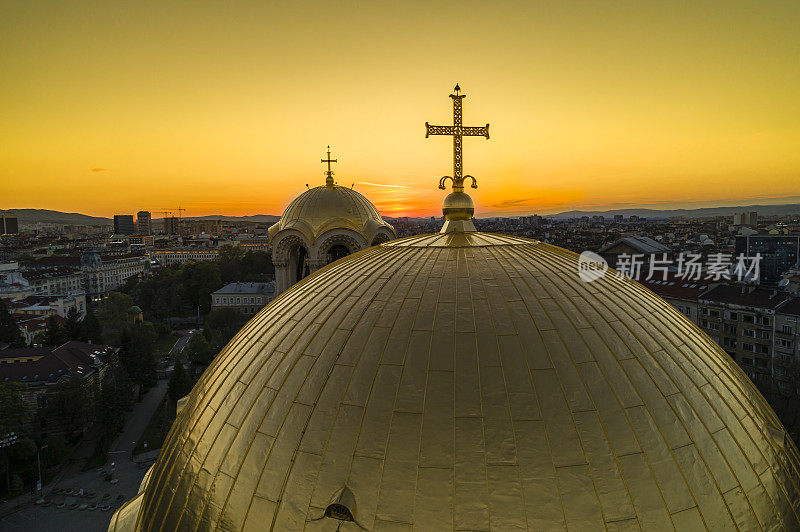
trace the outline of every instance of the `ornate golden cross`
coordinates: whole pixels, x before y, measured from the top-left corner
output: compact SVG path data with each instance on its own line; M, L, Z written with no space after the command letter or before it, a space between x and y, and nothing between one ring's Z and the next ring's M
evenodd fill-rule
M330 186L334 185L333 175L334 173L331 169L331 162L338 162L338 159L330 159L331 152L330 151L330 147L328 144L327 149L327 158L320 161L326 163L327 163L326 180L326 185Z
M460 88L457 83L454 89L456 94L449 95L453 100L454 126L449 126L431 125L426 121L426 138L430 135L449 135L453 136L453 176L445 176L440 179L439 189L445 189L444 183L446 179L450 178L453 183L453 190L459 190L463 191L463 180L467 178L472 178L472 188L477 188L477 184L475 178L469 175L463 176L462 159L462 136L483 136L489 140L489 124L483 127L462 126L462 101L466 95L459 94Z

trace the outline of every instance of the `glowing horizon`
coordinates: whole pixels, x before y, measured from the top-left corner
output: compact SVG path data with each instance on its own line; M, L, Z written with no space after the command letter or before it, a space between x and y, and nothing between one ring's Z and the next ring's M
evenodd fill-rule
M98 1L44 8L21 2L0 11L0 70L0 209L40 208L105 216L186 207L185 216L279 214L298 193L324 182L325 145L331 144L337 181L363 192L385 216L438 216L445 193L436 188L439 176L451 173L451 138L424 138L424 123L450 124L453 117L449 93L457 81L465 92L464 124L491 124L491 139L464 138L464 171L477 177L476 217L622 208L681 208L778 202L800 196L800 75L798 63L800 3L790 1L763 3L740 1L692 4L621 2L612 5L589 2L411 2L400 5L349 2L273 5L245 1L232 6L200 1L182 9L151 1L121 7ZM460 35L456 48L449 41L452 33Z

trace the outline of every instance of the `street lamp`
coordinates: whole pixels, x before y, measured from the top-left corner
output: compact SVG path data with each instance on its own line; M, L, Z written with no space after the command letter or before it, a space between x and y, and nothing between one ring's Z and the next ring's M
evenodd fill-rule
M37 487L40 495L39 500L36 502L43 503L44 501L42 494L42 476L41 467L40 454L42 450L48 447L48 445L43 445L37 452L37 460L39 475L39 479Z

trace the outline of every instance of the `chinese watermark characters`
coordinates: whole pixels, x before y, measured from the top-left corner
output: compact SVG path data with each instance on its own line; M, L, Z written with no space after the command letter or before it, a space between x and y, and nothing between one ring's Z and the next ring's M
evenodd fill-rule
M672 273L672 279L680 279L686 281L698 281L705 280L713 282L731 281L746 282L757 282L759 278L761 255L750 256L719 253L710 254L704 259L700 253L680 253L673 259L669 259L667 253L650 255L640 254L619 254L615 264L617 278L627 277L636 280L649 280L653 279L667 281ZM597 254L587 251L580 255L578 263L578 273L583 282L591 282L604 276L609 268L605 260Z

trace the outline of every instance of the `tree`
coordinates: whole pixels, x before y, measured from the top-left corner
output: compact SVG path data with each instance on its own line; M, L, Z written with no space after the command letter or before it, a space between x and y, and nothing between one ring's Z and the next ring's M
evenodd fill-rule
M2 449L4 450L0 450L0 474L4 475L6 479L6 487L7 491L11 492L10 477L10 460L7 453L7 449Z
M203 312L209 312L211 303L210 294L221 287L222 281L219 266L212 262L188 262L183 265L182 274L182 279L184 291L187 301L193 308L200 307Z
M108 370L112 373L103 382L95 396L95 409L93 419L94 423L100 428L103 436L112 437L123 429L125 417L124 412L128 410L131 402L130 381L124 371L119 366L115 365Z
M242 260L243 276L242 281L266 281L268 276L274 275L275 271L272 261L271 254L264 251L252 251L248 250L245 254Z
M188 356L192 363L200 365L205 365L210 363L213 358L213 350L211 345L208 341L203 333L195 333L188 342L186 349Z
M51 346L58 346L64 344L67 337L65 329L61 325L58 317L54 315L50 315L46 321L46 328L41 337L41 340L44 345Z
M191 391L192 385L191 380L183 365L180 360L175 362L174 369L168 384L168 393L170 398L175 402L186 395Z
M217 263L221 273L223 282L227 283L239 280L243 280L243 275L242 266L245 252L241 247L223 246L218 254Z
M64 332L67 340L83 341L84 337L84 333L79 312L75 307L71 307L68 312L64 326Z
M14 382L4 382L0 384L0 436L13 432L20 433L24 422L29 418L30 414L29 408L24 399L24 395L26 388L25 384Z
M83 340L102 345L103 341L102 327L91 306L88 306L86 314L81 322L82 330L82 338Z
M13 432L19 435L22 431L24 422L29 418L30 412L23 395L27 388L21 383L12 382L6 383L0 383L0 437L1 437ZM10 457L11 447L0 449L0 473L4 474L6 478L6 486L7 490L11 491L11 479L10 475L11 465L11 459Z
M157 320L163 320L181 313L184 307L183 287L181 277L181 267L176 265L164 268L158 271L150 278L140 281L134 289L135 302L143 309L145 315L150 316Z
M24 478L31 478L34 473L36 464L35 459L37 448L36 442L29 438L20 438L16 443L6 449L8 462L7 475L7 480L9 491L13 494L20 494L24 485ZM10 471L16 472L8 480L8 475Z
M27 461L36 455L37 447L36 443L31 438L21 438L13 445L9 447L9 456L12 461L18 463Z
M263 251L245 251L238 247L223 246L218 256L217 264L222 275L222 283L228 283L238 281L267 281L269 275L274 274L275 270L271 260L270 254Z
M132 296L118 292L112 292L101 302L98 314L98 318L101 325L105 340L113 345L119 345L121 333L127 324L126 318L128 309L135 304Z
M130 329L127 327L121 331L120 336L119 344L120 349L119 354L119 360L130 378L131 376L131 368L129 367L128 356L128 352L131 347L131 338Z
M222 308L213 310L207 315L205 323L205 334L214 348L221 349L238 331L244 323L242 316L233 308L226 308Z
M0 299L0 342L7 343L10 347L14 348L25 347L25 342L24 337L9 311L8 307L4 300Z
M137 285L140 279L136 276L129 276L125 281L120 289L120 291L124 293L132 296L135 294Z
M113 438L122 431L125 420L124 412L129 410L132 401L131 388L131 382L125 370L115 359L107 370L101 385L95 391L95 408L93 414L93 422L99 429L99 439L97 444L101 449L106 449L106 443L110 443Z
M157 381L157 362L155 356L155 345L157 337L152 322L143 322L130 325L120 333L121 343L120 359L131 380L145 387L153 386Z
M23 493L24 483L19 475L12 475L9 490L10 494L15 495L19 495Z
M42 466L43 469L48 466L55 465L67 458L68 445L66 440L63 435L50 435L42 441L40 449L45 449L41 452Z
M49 388L45 395L44 407L40 411L47 421L53 423L67 435L71 435L77 432L82 432L88 425L90 413L89 406L91 404L88 389L79 377L75 376L65 381L60 382Z

